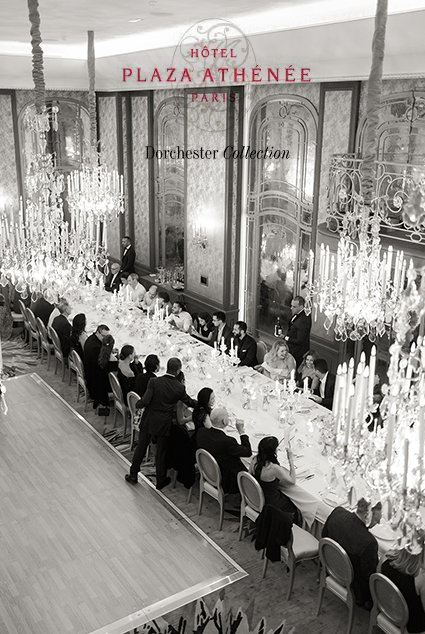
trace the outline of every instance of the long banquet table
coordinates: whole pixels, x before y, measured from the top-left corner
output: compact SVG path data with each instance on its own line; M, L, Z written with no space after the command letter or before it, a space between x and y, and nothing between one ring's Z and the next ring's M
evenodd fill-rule
M231 424L225 431L238 437L234 424L237 418L244 420L246 432L249 436L253 450L257 450L258 443L265 435L274 435L281 440L279 458L281 465L287 466L286 447L289 440L294 451L298 486L287 492L298 506L311 530L318 532L332 509L339 504L348 506L346 490L340 466L326 453L321 422L330 416L330 411L310 399L308 395L300 394L292 412L290 424L279 417L278 402L273 381L250 368L240 367L230 368L224 375L212 348L189 335L162 324L161 332L158 337L158 325L152 328L152 314L150 319L136 306L127 302L119 302L116 297L100 288L76 287L70 297L72 316L80 312L87 314L87 333L92 333L101 322L108 325L119 349L125 344L132 344L142 361L148 353L156 353L161 359L161 372L165 371L167 358L177 356L182 360L186 381L186 390L194 399L201 387L210 386L216 394L216 405L224 406L229 413ZM394 535L388 531L388 527L376 527L376 534L381 550L385 551L394 540ZM366 486L360 474L355 480L357 498L366 493ZM243 393L251 392L249 409L246 409L246 399Z

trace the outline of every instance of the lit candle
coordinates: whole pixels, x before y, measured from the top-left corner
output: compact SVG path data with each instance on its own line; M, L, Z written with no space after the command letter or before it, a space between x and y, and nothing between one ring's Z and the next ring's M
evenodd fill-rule
M368 392L368 396L371 400L373 398L374 384L374 380L376 364L376 345L372 346L370 358L369 363L369 373Z
M404 463L403 484L403 490L406 491L407 489L407 475L408 471L409 451L409 440L405 438L404 447Z
M303 392L304 394L308 394L308 377L305 377L303 381Z
M295 369L294 369L292 370L291 371L290 376L290 380L293 381L295 381Z
M337 369L337 372L335 384L333 404L332 413L335 419L334 430L335 434L337 431L338 423L337 419L339 407L340 392L340 388L342 369L340 364ZM305 389L305 384L307 377L304 381L304 387Z
M396 405L397 404L393 403L390 409L390 413L387 420L387 436L386 440L387 444L387 469L390 469L392 454L392 449L394 437L395 418L396 412Z
M354 404L354 385L351 383L349 391L349 400L348 411L345 430L344 447L348 447L351 429L352 420L353 416Z
M231 352L233 352L234 348L234 338L231 338ZM224 338L222 338L222 343L224 340Z
M150 311L150 306L148 306L147 311L147 316L149 319Z
M168 319L168 312L169 314L168 305L167 303L165 310L166 319L167 317Z
M354 370L354 358L351 358L349 363L347 377L347 383L346 402L345 407L348 408L349 401L350 395L350 391L353 380Z

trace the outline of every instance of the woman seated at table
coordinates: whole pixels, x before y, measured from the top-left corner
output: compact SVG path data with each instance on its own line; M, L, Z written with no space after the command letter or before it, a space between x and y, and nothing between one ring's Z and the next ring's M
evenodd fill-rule
M212 322L211 316L206 312L202 312L195 318L194 316L192 328L190 332L191 335L203 341L208 342L212 339L213 333L215 328Z
M109 398L108 394L112 391L109 379L109 372L115 372L118 368L118 362L113 350L114 350L115 339L110 335L106 335L103 340L99 354L97 366L94 377L93 386L94 397L93 408L99 408L97 413L101 416L105 416L109 415Z
M134 347L130 345L124 345L121 350L118 362L118 371L117 375L120 383L125 404L127 401L127 395L129 391L134 391L136 386L136 376L143 372L143 367L136 356Z
M280 465L277 456L277 451L279 444L278 438L270 436L262 439L259 444L257 456L252 460L249 471L256 479L259 483L263 491L265 499L265 503L276 507L285 512L293 513L295 522L299 524L301 517L300 511L282 489L288 488L296 483L296 475L292 451L288 446L287 453L290 469L288 470Z
M144 364L144 372L137 375L135 381L135 391L141 399L146 391L150 379L155 377L160 368L160 361L157 355L153 354L149 354L145 359Z
M198 403L196 407L194 408L192 416L192 430L194 430L194 435L196 435L197 430L203 427L210 428L211 424L210 415L215 403L215 395L212 389L208 387L204 387L198 392L197 399Z
M299 387L303 387L305 378L308 378L308 389L314 389L318 385L311 385L314 383L318 383L318 380L315 374L314 362L318 357L317 353L313 350L309 350L303 355L303 359L297 370L297 382Z
M422 547L418 547L418 552L412 553L406 548L390 550L386 553L384 562L381 567L381 572L395 584L405 599L409 610L409 620L407 624L407 632L425 634L425 571L423 567L423 560Z
M84 358L84 346L88 336L86 332L86 315L81 313L76 315L73 319L70 335L70 347L75 350L83 361Z
M294 357L289 352L288 344L284 340L279 340L274 343L270 351L265 354L263 364L260 366L263 370L263 374L274 380L281 380L290 379L292 370L296 371L296 363Z

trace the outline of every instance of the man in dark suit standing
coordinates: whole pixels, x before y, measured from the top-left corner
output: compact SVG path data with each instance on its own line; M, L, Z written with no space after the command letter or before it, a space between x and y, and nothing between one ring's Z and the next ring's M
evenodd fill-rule
M230 350L231 344L231 339L233 335L232 330L226 323L226 316L224 312L220 311L213 312L212 321L215 328L212 338L209 343L213 348L216 342L219 350L223 339L225 344L227 348L227 354Z
M180 359L171 357L168 361L166 374L160 377L151 378L143 398L136 403L136 408L145 408L140 427L139 441L134 454L130 472L125 477L126 481L133 484L137 484L140 466L152 437L156 438L157 447L156 460L156 487L159 491L169 484L171 480L167 475L166 460L167 449L173 413L176 405L180 400L189 407L195 407L197 402L187 394L184 386L177 377L181 370L182 365Z
M236 427L240 437L240 443L234 438L227 435L224 431L229 422L227 411L223 408L214 408L209 416L213 427L209 428L204 427L199 429L196 436L197 448L206 450L215 458L220 468L222 479L222 487L225 493L229 493L233 494L238 492L237 475L240 471L246 471L245 467L241 461L241 457L250 457L252 454L249 438L244 429L244 423L241 419L236 422Z
M97 327L96 332L88 337L84 345L84 366L86 382L89 393L92 398L94 397L94 390L96 379L98 364L97 366L100 351L102 344L103 338L110 333L109 326L102 324Z
M372 605L369 584L369 578L376 570L378 562L378 545L376 539L368 530L381 520L381 506L379 502L372 510L372 515L370 519L370 504L362 497L358 502L356 512L351 512L342 507L336 507L328 517L322 531L322 537L327 537L335 541L344 548L353 565L354 577L353 587L357 604L370 609ZM371 518L371 524L367 525Z
M253 367L257 365L257 344L254 338L247 334L247 324L242 321L237 321L233 327L233 333L235 337L234 344L237 348L237 355L240 361L239 366L244 366Z
M112 263L111 265L109 274L105 277L105 290L109 292L114 292L115 290L118 292L121 283L120 266L118 263Z
M292 299L291 306L292 317L289 324L287 334L285 338L288 344L290 354L295 358L297 369L303 360L303 356L310 348L311 315L306 315L305 310L305 299L301 296L297 296Z
M46 327L47 329L49 318L55 306L49 302L45 299L40 292L35 302L32 302L30 307L36 318L39 317Z
M65 359L69 356L70 348L70 341L71 325L68 318L71 313L71 308L69 304L66 300L61 300L58 305L59 315L52 321L52 328L57 332L61 345L62 353Z
M122 278L127 278L129 274L136 272L134 268L135 256L135 251L131 244L131 239L129 236L125 236L122 240L123 252L121 266L119 273Z
M318 359L314 361L315 375L319 380L319 384L310 397L311 399L329 409L332 409L334 395L336 376L328 372L328 365L325 359Z

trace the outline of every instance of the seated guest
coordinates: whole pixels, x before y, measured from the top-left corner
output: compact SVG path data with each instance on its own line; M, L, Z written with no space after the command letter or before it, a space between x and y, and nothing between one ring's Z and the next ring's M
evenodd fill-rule
M174 325L177 329L188 333L190 331L192 323L192 319L191 314L184 310L184 306L182 302L178 301L174 301L172 308L172 314L168 318L168 322L172 325Z
M233 333L235 336L234 345L237 346L237 355L240 361L239 366L255 367L257 364L257 344L254 338L247 334L247 324L242 321L237 321L233 327Z
M95 333L89 336L86 341L83 352L84 356L83 360L87 387L91 398L94 398L94 385L98 359L103 340L105 336L110 334L110 330L108 326L104 324L100 324L97 328Z
M0 335L2 340L8 340L12 334L13 324L13 319L10 308L6 303L4 295L0 293Z
M250 457L252 453L249 439L244 430L244 423L241 419L236 422L236 426L237 430L240 435L240 445L234 437L226 435L225 428L229 424L228 412L223 408L216 408L212 410L210 417L212 426L211 428L202 428L198 430L196 440L197 448L206 450L215 458L220 468L222 479L222 487L225 493L238 493L237 474L241 471L246 471L245 467L241 461L241 457Z
M303 359L297 370L297 380L299 387L303 387L305 378L308 378L308 387L312 389L317 388L318 380L315 371L314 362L318 357L317 353L313 350L309 350L303 355Z
M164 291L160 291L159 293L158 291L157 297L154 303L158 302L158 307L159 309L164 308L164 315L166 316L171 314L172 312L172 306L168 292Z
M274 342L270 351L265 354L262 366L264 374L273 380L286 380L291 378L291 372L296 369L296 365L295 360L289 352L288 344L283 340L279 340Z
M61 347L64 358L69 357L70 344L71 325L68 318L71 313L71 308L69 304L66 300L62 300L58 305L59 315L52 321L52 328L57 332L61 345Z
M50 316L54 308L54 305L47 301L41 293L38 293L36 301L32 302L30 307L36 318L40 318L43 323L47 327Z
M206 312L201 312L193 323L191 331L191 335L201 340L206 342L210 342L212 338L214 330L214 326L212 322L211 316Z
M75 316L73 320L70 335L70 347L76 351L79 355L82 361L84 358L84 346L88 337L85 329L86 327L86 318L85 314L80 313Z
M323 359L316 359L314 362L315 374L319 381L319 383L310 398L316 402L321 404L325 407L332 410L335 385L336 378L334 374L329 373L327 361Z
M145 311L149 310L148 309L148 308L152 309L154 308L154 304L157 298L158 290L157 286L155 285L151 285L149 289L145 294L140 307ZM165 314L165 310L164 308L164 312Z
M380 521L381 515L381 506L379 502L372 511L372 521L367 527L370 517L370 504L362 497L358 502L356 512L351 512L342 507L336 507L328 517L323 528L322 537L329 537L343 547L350 559L353 566L354 577L353 588L358 606L366 604L367 608L371 607L371 596L369 586L369 578L376 570L378 562L378 545L374 536L368 530Z
M121 283L120 266L118 263L112 263L110 267L110 272L105 278L105 291L111 292L118 291Z
M129 292L128 299L139 306L140 306L146 293L146 289L139 281L139 276L135 273L131 273L127 279L127 285L126 289L129 288ZM124 291L126 294L127 290Z
M276 507L285 512L292 513L295 518L299 513L298 509L282 489L288 488L296 483L296 475L292 451L288 446L287 451L287 455L290 467L289 471L280 465L277 456L277 451L279 444L277 437L265 437L259 442L257 456L252 460L249 471L259 483L264 493L265 503Z
M93 409L99 408L97 413L102 416L109 416L109 393L112 391L109 378L109 373L117 371L118 367L118 361L113 351L115 343L114 337L108 334L103 339L100 350L96 368L94 374L94 398Z
M229 352L231 347L232 330L226 323L226 316L224 312L220 311L213 312L212 321L215 329L212 337L209 343L213 348L215 344L217 344L218 349L223 342L227 348L227 352Z
M422 547L418 545L413 551L407 547L400 549L389 550L386 554L381 569L382 574L389 578L397 587L403 596L407 604L409 612L409 619L407 625L407 632L412 633L419 633L423 634L425 631L425 571L423 565L423 560Z
M60 315L60 312L58 306L61 301L67 301L63 299L65 298L59 298L58 302L53 304L53 309L49 316L48 320L47 327L52 327L53 322L56 317Z
M150 379L155 377L160 368L160 361L157 355L151 354L146 357L144 364L144 374L139 373L136 377L134 391L142 398L147 388Z
M124 345L121 350L118 361L118 372L117 374L123 394L124 402L127 403L127 395L129 391L135 391L136 383L136 376L143 373L143 367L139 362L136 356L134 347L130 345Z
M205 427L206 428L211 428L211 421L210 416L215 403L215 395L212 389L208 387L204 387L198 392L197 399L198 404L194 409L192 415L192 420L194 427L194 435L196 435L198 429Z

